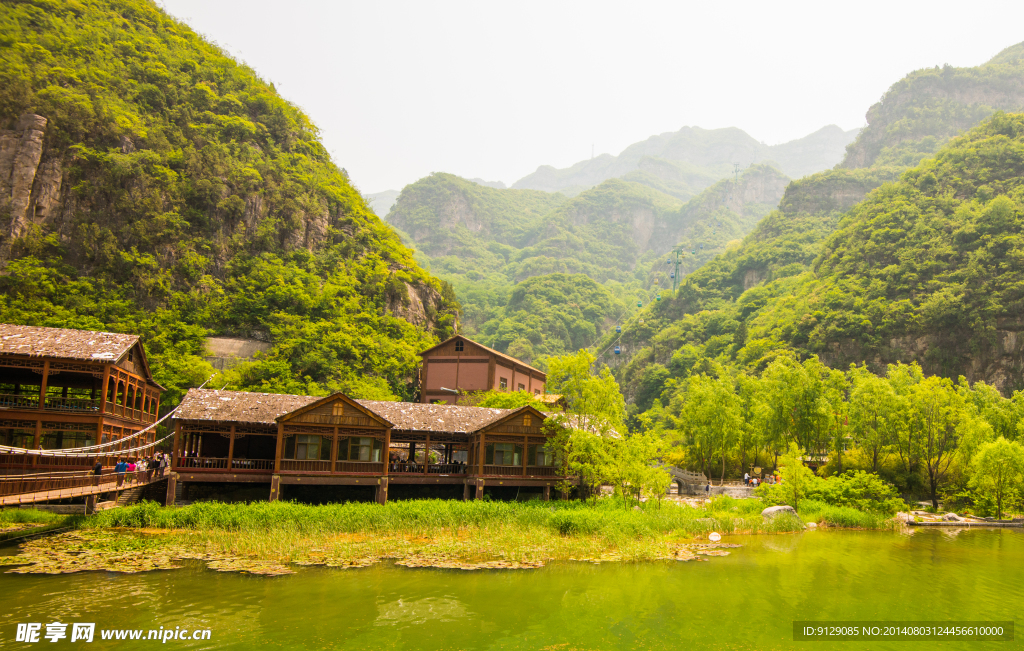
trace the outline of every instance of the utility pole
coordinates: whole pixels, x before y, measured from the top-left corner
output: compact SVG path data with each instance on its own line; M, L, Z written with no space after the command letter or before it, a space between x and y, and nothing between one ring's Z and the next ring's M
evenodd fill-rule
M681 244L670 252L670 255L675 256L666 261L670 264L674 263L673 292L675 292L678 287L680 279L680 268L682 257L685 257L685 250Z

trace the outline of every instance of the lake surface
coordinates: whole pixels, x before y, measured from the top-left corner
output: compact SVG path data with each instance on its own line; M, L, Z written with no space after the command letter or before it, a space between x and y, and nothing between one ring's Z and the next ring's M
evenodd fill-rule
M707 562L628 564L559 563L537 570L475 572L405 568L388 565L352 570L305 568L288 577L263 577L214 572L197 563L181 570L132 575L106 573L54 576L0 574L0 648L128 648L251 649L549 649L561 651L604 650L771 649L906 649L908 642L793 642L793 620L1011 620L1024 611L1024 532L1017 530L963 530L957 534L933 528L912 533L818 531L776 536L727 536L725 540L745 545L727 557L713 557ZM210 641L130 642L56 643L22 644L14 641L17 622L95 622L98 629L211 628ZM1017 642L923 642L910 648L1019 649Z

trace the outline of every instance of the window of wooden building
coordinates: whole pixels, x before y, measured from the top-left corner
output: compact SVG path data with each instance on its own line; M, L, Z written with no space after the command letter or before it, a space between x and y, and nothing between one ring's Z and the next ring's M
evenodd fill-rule
M500 389L503 390L507 390L508 386L508 379L501 376L500 381Z
M495 443L486 445L485 464L490 465L495 465L516 466L521 465L521 458L522 446L512 443Z
M540 444L538 445L529 445L528 449L527 464L536 466L549 467L554 465L554 456L552 452L545 449L545 445Z
M299 460L330 460L330 438L314 435L297 435L286 440L285 458Z
M372 437L349 437L339 439L338 452L338 460L346 461L357 461L380 462L382 457L383 441Z
M463 352L464 350L464 342L458 339L455 343L455 351L458 352Z

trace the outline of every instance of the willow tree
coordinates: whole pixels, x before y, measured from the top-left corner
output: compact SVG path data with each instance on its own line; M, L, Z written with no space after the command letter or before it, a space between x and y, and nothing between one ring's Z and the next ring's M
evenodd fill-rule
M741 426L741 402L734 389L732 380L727 376L714 378L702 374L689 377L681 410L677 420L679 428L685 435L690 453L699 463L705 475L710 477L710 465L716 459L721 459L721 481L724 481L727 454L735 442Z
M1001 435L996 441L982 445L972 461L973 475L970 482L972 487L980 493L989 495L996 501L997 519L1002 519L1004 503L1009 495L1015 494L1024 474L1024 447L1016 442L1008 441Z

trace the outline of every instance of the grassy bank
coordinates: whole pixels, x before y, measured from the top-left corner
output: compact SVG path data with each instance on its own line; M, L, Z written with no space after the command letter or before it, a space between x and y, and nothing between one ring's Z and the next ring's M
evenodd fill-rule
M799 505L799 514L802 520L815 523L822 526L857 529L877 529L886 530L893 529L899 526L896 520L889 515L868 511L859 510L851 507L830 505L820 501L812 500L802 500Z
M295 564L358 568L390 558L400 565L463 568L529 568L560 560L641 562L659 560L699 560L703 557L723 555L742 538L730 538L730 534L784 533L803 529L803 520L835 526L886 528L886 519L847 508L809 501L801 503L800 518L781 516L766 521L761 515L762 501L720 497L696 507L667 502L625 510L617 500L600 500L596 505L577 502L521 502L422 500L396 501L385 505L354 503L314 506L283 502L243 504L198 503L183 507L163 507L151 502L105 511L93 517L80 519L79 531L27 544L23 552L24 572L57 572L102 569L126 572L173 568L182 559L199 559L214 569L272 574L288 573ZM707 535L714 530L727 537L720 545L708 544Z

